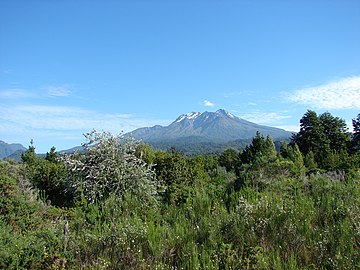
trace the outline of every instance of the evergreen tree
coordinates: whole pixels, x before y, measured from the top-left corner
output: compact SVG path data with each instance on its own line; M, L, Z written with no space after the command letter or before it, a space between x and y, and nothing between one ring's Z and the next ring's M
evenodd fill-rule
M275 148L275 144L274 144L273 140L270 135L268 135L265 142L264 155L268 158L266 159L272 160L276 159L277 155L277 152Z
M274 143L273 142L271 137L269 135L266 139L259 133L261 132L257 132L255 137L253 138L252 142L248 147L247 145L245 149L240 155L240 159L242 163L251 164L262 163L275 159L277 154Z
M50 150L50 152L47 152L46 155L45 159L48 161L55 163L59 160L57 160L58 156L58 155L56 151L56 148L53 146Z
M290 155L290 151L292 150L291 146L289 145L285 142L281 142L280 150L280 154L283 158L288 159Z
M360 149L360 112L357 116L357 118L352 120L353 130L352 138L351 139L351 149L353 153L358 152Z
M332 116L329 112L324 112L326 113L321 114L319 118L320 123L322 127L322 130L324 134L324 143L329 145L330 149L334 150L337 152L347 149L347 144L350 139L350 134L346 125L345 121L341 118Z
M30 164L34 162L36 158L34 143L32 139L31 138L30 144L28 148L21 156L22 161L27 164Z
M190 164L189 159L182 153L178 152L175 148L171 148L168 152L160 151L156 152L155 164L155 169L157 178L165 184L166 188L165 192L162 194L164 201L170 204L180 204L186 201L186 199L189 195L193 188L194 177L193 168Z
M332 170L338 165L335 161L346 157L347 147L350 141L350 134L347 130L346 124L344 120L340 118L332 116L328 111L318 116L315 111L308 110L300 121L300 131L291 138L291 145L297 144L301 152L306 156L311 152L310 157L314 156L314 160L320 168L327 170ZM312 169L315 166L311 165ZM312 164L315 163L308 161Z
M304 158L297 144L296 144L292 146L285 143L282 143L280 151L281 156L286 159L291 161L292 163L291 170L294 175L304 175L305 171Z
M239 161L238 153L233 149L226 149L220 156L219 154L218 161L220 166L225 167L228 172L230 171L234 171L234 170L236 166Z
M262 137L260 133L258 130L250 145L246 146L244 150L240 155L241 162L244 163L249 164L255 161L256 157L257 156L261 155L261 153L265 146L265 140L263 136Z
M320 120L315 111L308 110L304 115L300 121L300 131L292 136L291 141L291 145L297 144L301 152L306 155L309 151L313 151L314 153L318 152L321 147L321 144L324 143L324 134L322 128L320 124Z
M308 171L308 172L313 173L311 172L316 172L318 168L318 165L315 160L315 157L314 153L310 150L305 156L304 163Z

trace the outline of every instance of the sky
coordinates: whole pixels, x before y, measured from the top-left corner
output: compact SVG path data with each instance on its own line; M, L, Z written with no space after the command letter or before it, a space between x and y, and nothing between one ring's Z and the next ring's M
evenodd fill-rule
M20 143L27 147L33 138L37 153L46 153L53 145L59 150L68 149L85 141L82 134L93 129L110 131L116 134L128 132L140 127L169 124L183 113L213 111L224 109L248 121L293 131L299 131L299 121L307 110L313 110L320 114L326 111L345 120L351 130L351 121L360 111L360 0L339 0L259 1L181 0L166 1L156 0L103 1L61 0L0 0L0 140L10 143Z

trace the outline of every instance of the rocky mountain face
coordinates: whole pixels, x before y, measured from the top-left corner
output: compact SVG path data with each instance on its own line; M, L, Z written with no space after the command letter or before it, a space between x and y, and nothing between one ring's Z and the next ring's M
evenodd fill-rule
M140 139L147 143L154 145L159 144L174 144L175 147L180 141L183 145L185 142L192 143L212 143L221 144L238 140L247 140L253 138L258 130L264 136L270 135L274 140L279 139L286 139L292 136L292 132L277 128L260 125L242 119L222 109L215 112L206 112L202 113L198 112L193 112L181 115L173 122L167 126L159 126L140 128L132 132L128 133L137 139Z

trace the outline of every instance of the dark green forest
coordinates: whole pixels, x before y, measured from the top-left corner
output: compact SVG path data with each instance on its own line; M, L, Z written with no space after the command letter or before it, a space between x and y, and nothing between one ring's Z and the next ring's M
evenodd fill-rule
M59 155L54 147L43 157L36 156L36 147L32 142L19 163L9 160L0 161L0 269L360 269L360 113L353 121L352 133L346 126L345 121L326 112L321 115L309 109L300 120L300 130L289 141L281 144L280 151L276 150L273 140L258 133L244 149L228 149L218 154L186 155L172 147L167 151L155 149L132 138L94 130L85 134L84 151Z

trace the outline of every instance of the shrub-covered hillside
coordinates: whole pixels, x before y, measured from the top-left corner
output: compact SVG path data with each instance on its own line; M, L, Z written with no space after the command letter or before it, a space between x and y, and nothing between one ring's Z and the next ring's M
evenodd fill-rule
M93 131L86 134L85 152L59 156L53 147L44 159L36 156L35 147L31 144L20 164L9 161L0 161L0 269L360 269L360 178L359 127L360 117L354 120L354 134L348 133L342 120L325 113L319 116L309 110L301 120L301 131L291 139L291 144L282 144L280 153L276 151L272 139L257 134L246 148L238 151L229 149L218 155L187 156L173 149L166 151L155 150L147 145L136 142L129 138Z

